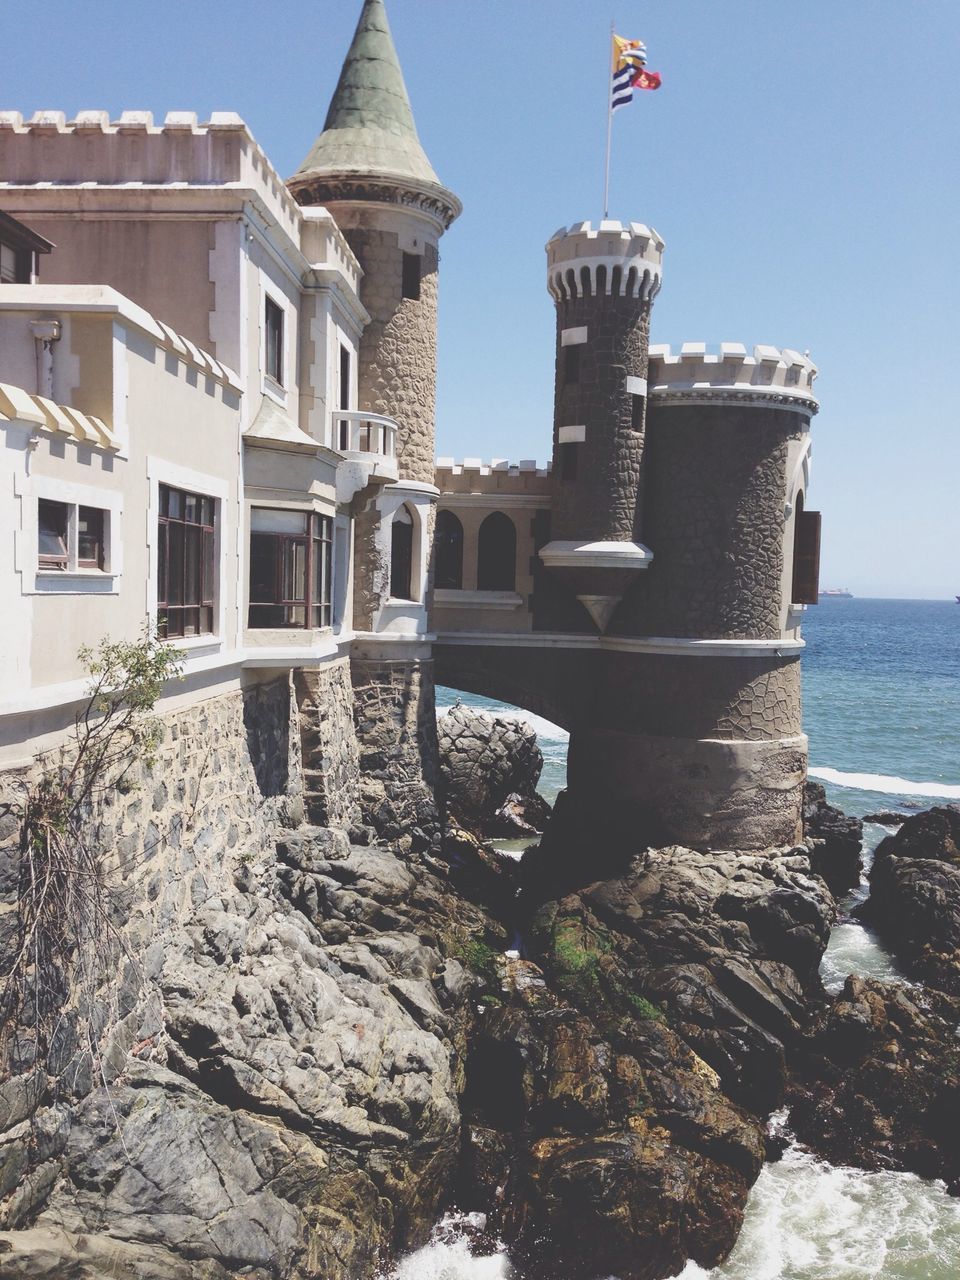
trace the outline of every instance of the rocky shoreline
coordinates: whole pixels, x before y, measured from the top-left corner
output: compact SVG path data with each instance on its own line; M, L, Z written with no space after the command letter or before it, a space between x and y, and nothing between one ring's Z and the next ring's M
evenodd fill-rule
M768 1113L786 1103L797 1139L824 1158L869 1169L909 1169L960 1190L960 1059L956 1053L960 810L915 815L879 849L873 871L870 916L927 988L850 979L836 998L825 993L817 973L841 895L860 876L860 824L827 805L821 787L808 787L804 844L759 855L671 848L624 851L599 880L572 869L598 865L591 848L566 858L562 877L544 874L545 853L532 852L518 864L481 838L511 794L533 815L539 751L522 728L498 729L489 758L479 748L485 730L458 709L440 738L453 815L442 847L402 851L378 841L372 829L280 828L264 855L239 863L194 912L153 940L142 931L143 971L129 983L105 1079L61 1077L59 1088L21 1071L2 1084L0 1276L36 1280L155 1277L159 1280L370 1280L401 1253L423 1244L444 1209L480 1210L528 1280L669 1277L691 1258L706 1268L723 1261L737 1239L750 1186L777 1149L765 1133Z

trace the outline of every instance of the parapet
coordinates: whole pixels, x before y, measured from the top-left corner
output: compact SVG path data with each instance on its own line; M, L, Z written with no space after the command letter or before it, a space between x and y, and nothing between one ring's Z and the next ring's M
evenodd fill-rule
M518 464L495 458L489 462L469 458L459 462L447 457L436 459L435 484L442 494L499 494L550 495L550 463L542 467L532 460L522 460Z
M280 222L296 239L300 222L299 207L241 117L233 112L213 112L208 120L199 124L196 112L172 111L157 126L150 111L128 110L112 121L105 110L84 110L68 121L63 111L41 110L27 120L18 111L0 111L0 197L5 188L78 186L92 188L121 185L132 193L139 187L182 188L229 185L254 187Z
M735 403L788 409L810 415L818 411L819 406L811 387L819 371L806 353L764 345L755 345L752 356L741 343L720 343L718 352L708 352L706 343L688 342L675 353L669 345L651 345L649 349L648 392L651 401L658 405L673 404Z
M547 243L549 291L557 302L584 296L617 296L652 301L661 285L664 243L656 231L641 223L624 224L616 220L602 220L595 230L589 220L559 229Z

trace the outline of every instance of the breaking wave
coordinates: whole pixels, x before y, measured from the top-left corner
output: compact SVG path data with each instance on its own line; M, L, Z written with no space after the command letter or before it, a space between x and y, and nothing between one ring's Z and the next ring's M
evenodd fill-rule
M810 767L808 771L810 776L837 786L871 792L875 792L898 796L956 800L960 801L960 786L935 782L917 782L898 777L876 774L847 772L825 767Z

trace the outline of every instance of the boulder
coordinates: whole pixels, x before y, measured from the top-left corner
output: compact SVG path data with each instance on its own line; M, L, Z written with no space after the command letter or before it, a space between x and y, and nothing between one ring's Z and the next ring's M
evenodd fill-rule
M599 1024L552 989L536 964L514 959L504 964L497 1001L485 1007L471 1041L464 1106L469 1122L462 1195L486 1210L490 1227L509 1244L511 1255L532 1280L563 1274L577 1280L615 1273L622 1280L655 1280L678 1272L690 1256L710 1267L726 1256L737 1237L748 1190L763 1161L762 1124L726 1099L715 1075L653 1009L632 1008L630 1015Z
M960 1192L960 1047L955 1030L960 1022L960 1000L934 992L850 976L838 997L811 1024L795 1054L789 1095L790 1125L801 1142L835 1165L854 1165L870 1170L893 1169L910 1171L927 1178L943 1178L954 1193Z
M544 762L533 728L523 720L481 712L457 705L438 719L438 733L441 769L450 814L463 825L479 834L508 836L534 834L542 830L550 809L535 790Z
M860 882L862 870L861 854L864 825L860 819L843 814L841 810L827 803L824 787L818 783L807 781L804 788L803 819L804 836L810 847L811 866L815 873L823 877L834 895L839 897L856 887Z
M884 839L877 848L870 876L870 896L860 913L885 938L908 973L931 986L960 996L960 807L942 805L908 818L896 833Z

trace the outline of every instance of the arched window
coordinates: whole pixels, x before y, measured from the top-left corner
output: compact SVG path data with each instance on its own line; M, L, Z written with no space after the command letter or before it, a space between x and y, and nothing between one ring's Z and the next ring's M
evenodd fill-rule
M449 510L441 510L437 517L435 537L435 586L439 589L461 589L463 577L463 526L457 516Z
M819 596L820 524L820 512L805 510L803 492L798 492L795 503L794 546L791 603L817 605Z
M514 591L516 586L516 530L511 518L500 512L494 512L485 518L480 527L478 539L478 590Z
M412 515L406 506L401 506L394 514L392 524L390 592L392 597L409 600L413 598L411 589L413 554L413 535L414 531Z

